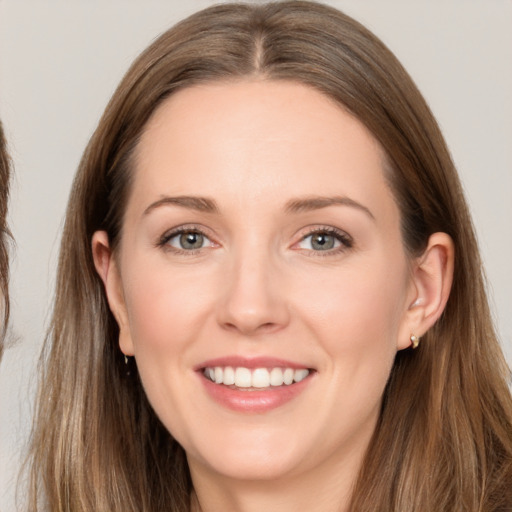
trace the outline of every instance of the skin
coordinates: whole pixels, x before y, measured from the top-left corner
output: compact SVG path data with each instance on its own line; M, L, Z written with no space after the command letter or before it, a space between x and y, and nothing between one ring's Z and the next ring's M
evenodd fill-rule
M396 352L410 346L410 334L422 335L440 315L449 293L453 256L450 239L440 232L432 236L423 257L410 261L401 241L399 211L383 174L384 152L362 124L323 95L299 83L256 80L194 86L174 94L152 115L137 150L134 183L125 214L122 238L114 258L105 232L97 232L93 239L94 262L105 284L110 306L120 326L120 347L123 353L134 356L148 399L166 427L186 450L195 490L192 503L195 510L281 511L312 510L344 510L378 417L382 395ZM284 405L263 413L237 412L220 405L207 394L195 368L208 359L233 355L277 357L314 369L303 391ZM205 232L206 239L199 250L182 249L178 235L162 244L162 237L180 226ZM214 200L218 211L210 212L158 200L180 196L197 196ZM290 202L307 198L336 196L345 204L290 210ZM324 232L337 229L342 238L325 252L312 245L311 231Z

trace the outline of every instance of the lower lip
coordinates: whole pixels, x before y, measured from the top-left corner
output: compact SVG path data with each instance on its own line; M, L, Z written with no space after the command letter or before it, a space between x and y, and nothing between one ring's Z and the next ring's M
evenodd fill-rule
M311 374L300 382L261 390L252 390L243 391L214 383L199 372L201 380L209 396L215 401L221 405L236 412L255 413L264 413L277 408L289 402L299 395L309 385L311 378Z

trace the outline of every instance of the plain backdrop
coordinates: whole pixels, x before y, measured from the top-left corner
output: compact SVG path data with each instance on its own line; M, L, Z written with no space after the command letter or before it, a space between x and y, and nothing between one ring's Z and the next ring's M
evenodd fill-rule
M9 222L16 242L12 255L12 315L9 345L0 368L0 511L13 512L16 476L29 432L37 360L50 312L60 232L71 181L83 150L109 98L133 58L159 34L181 18L214 2L203 0L43 0L0 0L0 117L4 123L15 167ZM329 2L367 25L394 51L417 83L439 121L458 168L470 203L489 279L489 290L500 336L510 363L512 359L512 101L512 2L508 0L341 0Z

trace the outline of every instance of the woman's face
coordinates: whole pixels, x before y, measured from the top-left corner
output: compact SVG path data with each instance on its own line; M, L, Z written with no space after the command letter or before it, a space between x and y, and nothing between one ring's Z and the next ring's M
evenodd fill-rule
M126 211L117 258L110 260L106 281L110 304L120 326L120 345L124 353L134 355L145 391L161 421L186 450L192 473L202 471L235 478L273 478L314 470L329 471L336 466L357 468L376 424L383 392L397 350L409 345L410 328L407 313L415 295L400 234L399 212L383 173L383 151L361 123L317 91L295 83L262 80L201 85L182 90L166 101L149 121L136 153L134 180Z

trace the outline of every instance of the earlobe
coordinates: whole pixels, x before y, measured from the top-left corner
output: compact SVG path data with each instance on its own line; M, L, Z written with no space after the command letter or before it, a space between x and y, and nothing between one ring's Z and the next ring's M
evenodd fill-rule
M108 234L104 231L96 231L92 238L92 248L94 264L97 272L103 282L107 299L110 309L118 324L119 328L119 344L122 352L126 355L133 355L133 350L122 287L121 278L116 260L113 255L109 243Z
M399 349L403 349L415 344L414 340L419 340L435 323L443 312L449 297L453 278L454 258L454 246L451 237L445 233L438 232L431 235L426 249L422 255L413 261L412 274L412 287L414 294L407 311L400 338Z

